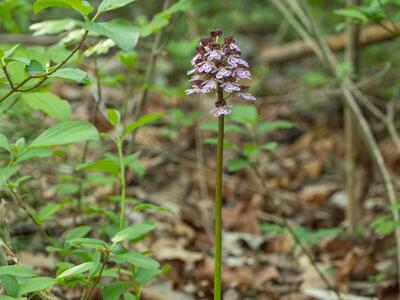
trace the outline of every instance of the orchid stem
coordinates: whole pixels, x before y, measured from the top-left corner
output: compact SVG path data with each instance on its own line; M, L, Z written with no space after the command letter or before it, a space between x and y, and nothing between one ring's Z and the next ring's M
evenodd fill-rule
M222 206L222 181L223 159L224 133L224 115L220 115L218 118L218 137L217 160L216 187L215 196L215 253L214 276L214 300L221 300L221 283L222 247L222 212L221 214Z

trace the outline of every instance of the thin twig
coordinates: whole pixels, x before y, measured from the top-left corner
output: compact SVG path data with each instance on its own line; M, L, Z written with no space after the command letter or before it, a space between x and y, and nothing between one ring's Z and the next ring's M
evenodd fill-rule
M80 41L66 58L52 69L52 70L48 72L43 74L31 75L26 78L20 83L13 88L5 95L1 98L0 99L0 103L4 101L9 97L15 93L20 92L27 92L35 89L40 86L53 74L57 71L69 61L73 56L82 46L87 37L88 33L86 30ZM39 82L38 82L31 87L24 89L22 89L25 85L33 79L39 79Z

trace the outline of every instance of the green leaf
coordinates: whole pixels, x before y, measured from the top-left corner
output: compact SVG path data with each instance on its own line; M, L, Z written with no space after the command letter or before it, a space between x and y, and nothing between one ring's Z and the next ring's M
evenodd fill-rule
M228 162L228 171L231 172L235 172L245 168L249 167L250 165L249 161L244 159L233 159Z
M8 50L4 52L4 56L2 57L6 58L11 57L15 52L20 45L21 44L18 44L14 46Z
M71 112L71 108L69 102L60 98L60 97L54 94L46 92L36 92L34 93L27 93L22 95L22 100L32 108L40 110L47 114L51 117L55 118L61 121L67 121L70 117Z
M138 300L135 295L132 294L128 292L127 292L125 293L124 294L124 300Z
M27 298L25 297L19 297L17 298L4 295L0 295L0 300L27 300Z
M74 239L83 237L87 235L91 230L92 228L89 226L81 226L73 229L66 235L65 240L66 241Z
M118 243L124 241L128 241L138 239L153 231L156 227L155 225L151 224L138 224L130 227L126 228L114 235L111 239L113 243Z
M50 147L64 145L86 141L91 140L99 140L99 135L97 130L91 123L83 121L66 121L68 122L61 123L49 128L40 135L33 141L29 147L30 148Z
M33 60L30 61L29 66L28 64L25 68L25 71L29 73L31 75L45 74L45 70L39 61L33 59Z
M19 170L19 166L10 166L8 167L4 167L0 168L0 187L2 187L8 180L11 177Z
M273 130L286 129L290 129L296 127L296 124L290 121L286 120L276 120L274 121L266 121L259 124L258 123L257 129L257 133L260 134L272 131Z
M267 223L261 225L261 230L266 233L282 234L283 233L286 231L286 228L283 226L275 224Z
M115 176L117 176L118 175L120 170L118 165L114 163L114 161L107 159L102 159L96 161L92 163L88 163L77 166L79 170L104 171L103 172L109 173Z
M92 262L88 262L69 268L57 276L57 279L64 279L62 278L78 275L93 269L93 268L97 266Z
M29 29L34 31L33 35L36 36L42 35L57 34L66 31L70 31L75 28L78 24L80 24L81 23L76 20L72 19L59 19L55 20L51 20L45 21L38 23L32 24L29 28Z
M120 264L124 263L128 263L137 267L144 269L154 269L159 268L160 264L155 260L141 253L137 252L130 252L132 253L127 253L113 256L112 258L115 262Z
M122 19L115 19L108 22L97 23L88 21L85 23L85 27L89 32L105 36L110 38L123 50L127 52L132 51L135 47L139 38L139 28L134 26L126 20Z
M363 22L367 22L369 19L367 15L363 12L360 10L356 8L346 8L344 9L338 9L333 12L336 14L345 17L349 17Z
M109 300L119 300L121 295L124 293L131 287L131 283L127 282L118 281L107 285L103 288L103 298Z
M16 162L20 162L36 158L45 158L51 156L53 153L54 152L48 149L32 149L24 152L20 155L16 161Z
M131 132L140 127L159 119L163 117L163 114L155 113L153 114L149 114L142 117L136 121L130 124L126 127L124 131L124 135L130 134Z
M58 7L72 9L77 11L82 14L86 19L88 15L88 14L92 12L93 11L93 7L86 1L76 0L36 0L34 4L34 13L36 14L43 10L47 8L54 7Z
M119 125L121 117L119 111L115 109L107 109L108 116L108 120L115 126Z
M47 289L51 287L55 284L55 280L53 278L45 277L34 277L36 278L32 278L28 279L21 283L19 290L19 295L23 295L34 292Z
M56 203L52 203L45 206L41 209L37 215L40 224L42 224L48 220L49 219L62 208L62 205Z
M98 14L116 9L120 8L127 5L128 4L133 2L137 0L103 0L98 9Z
M269 151L274 151L276 148L277 150L278 144L277 142L270 142L268 143L267 143L261 146L262 149Z
M137 282L142 285L146 285L147 284L152 280L159 275L163 273L164 272L160 269L138 269L136 274L137 278Z
M0 148L7 149L8 149L9 145L9 143L7 137L1 133L0 134Z
M89 82L88 76L86 72L78 68L63 68L58 70L49 76L49 77L54 78L60 78L74 81L78 83L79 84L84 84Z
M0 269L0 276L3 275L9 275L17 277L30 277L35 276L35 275L32 270L32 269L25 266L17 265L12 265L8 266L1 266Z
M67 243L76 246L81 246L85 248L94 249L102 248L106 246L108 244L102 240L90 238L84 238L80 237L82 238L77 238L68 240Z
M2 275L1 277L0 275L0 280L1 284L8 295L16 297L18 295L19 287L19 283L17 279L13 276L9 275Z
M244 124L251 124L256 122L258 116L256 107L251 105L236 105L232 107L231 119L234 121Z

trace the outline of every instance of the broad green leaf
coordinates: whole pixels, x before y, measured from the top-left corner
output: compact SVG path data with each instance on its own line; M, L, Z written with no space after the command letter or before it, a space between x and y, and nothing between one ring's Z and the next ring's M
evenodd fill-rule
M260 134L272 131L273 130L286 129L290 129L296 127L296 124L290 121L286 120L276 120L274 121L266 121L259 124L258 123L257 129L257 133Z
M367 15L363 12L360 10L356 8L346 8L344 9L338 9L333 12L336 14L345 17L349 17L363 22L367 22L369 19Z
M120 52L118 55L118 57L121 63L127 68L133 68L137 62L138 56L137 52L124 52L120 51Z
M141 253L137 252L130 252L132 253L127 253L113 256L111 259L120 264L124 263L128 263L137 267L144 269L154 269L159 268L160 264L155 260Z
M262 149L269 151L273 151L278 147L278 143L276 142L270 142L268 143L267 143L261 146Z
M131 283L127 282L118 281L107 285L103 288L103 298L109 300L119 300L121 295L125 293L131 286Z
M79 84L83 84L88 82L89 81L88 76L86 72L78 68L61 68L49 76L49 77L54 78L60 78L74 81L78 83Z
M30 75L34 75L43 74L45 73L45 69L44 68L39 61L32 59L29 64L25 67L26 73L27 71Z
M162 270L158 268L154 269L143 269L139 268L136 273L137 278L137 282L142 285L146 285L147 284L156 277L163 273L163 271Z
M156 227L155 225L151 224L138 224L130 227L126 228L114 235L111 239L113 243L118 243L124 241L128 241L138 239L153 231Z
M49 219L62 208L62 204L52 203L45 206L41 209L37 215L38 218L40 223L42 224L48 220Z
M25 297L19 297L17 298L9 296L4 295L0 295L0 300L27 300L27 298Z
M261 230L266 233L282 234L283 233L286 231L286 228L283 226L275 224L267 223L261 225Z
M18 44L14 46L8 50L7 49L4 53L4 58L7 58L13 55L19 46L21 44Z
M22 95L22 99L24 103L28 104L31 108L40 110L47 114L51 117L55 118L61 121L67 121L70 117L71 112L71 108L69 102L60 98L60 97L54 94L47 92L36 92L34 93L27 93Z
M126 127L124 131L124 135L126 135L130 133L136 129L147 124L159 119L163 117L163 114L155 113L153 114L149 114L142 117L136 121L130 124Z
M252 105L236 105L232 107L231 119L234 121L244 124L251 124L256 122L258 116L256 107Z
M14 297L18 296L19 287L19 283L15 276L7 275L3 275L1 276L0 277L0 283L4 288L6 292L9 296L14 296Z
M96 161L92 163L88 163L77 166L79 170L104 171L103 172L109 173L115 176L119 175L119 165L114 162L114 161L107 159L102 159Z
M124 294L124 300L138 300L135 295L132 294L128 292L127 292L125 293Z
M107 110L108 116L108 120L115 126L119 125L121 117L119 111L115 109L109 109Z
M96 265L92 262L87 262L70 268L66 270L57 276L57 279L64 279L62 278L78 275L93 269Z
M0 148L7 149L8 149L9 143L7 137L1 133L0 134Z
M92 228L89 226L81 226L73 229L66 235L65 240L66 241L74 239L83 237L87 235L91 230Z
M45 277L34 277L36 278L32 278L28 279L21 283L19 290L19 295L23 295L34 292L47 289L51 287L55 284L55 280L53 278Z
M20 162L36 158L45 158L51 156L53 153L54 152L48 149L41 149L37 148L39 149L31 149L24 152L20 155L16 161L16 162Z
M137 0L103 0L98 9L98 14L109 11L126 6L126 5L135 1Z
M93 11L93 7L86 1L76 0L36 0L34 4L34 13L36 14L43 10L47 8L54 7L58 7L72 9L77 11L82 14L86 19L88 15L88 14L92 12Z
M1 266L0 269L0 276L3 275L9 275L17 277L30 277L35 276L35 275L32 270L32 269L25 266L17 265L12 265L8 266Z
M67 243L76 246L81 246L85 248L94 249L102 248L106 246L108 244L102 240L98 239L88 238L84 238L80 237L82 238L77 238L68 240Z
M89 32L105 36L111 39L123 50L127 52L132 51L135 47L137 43L139 36L139 28L132 25L127 20L121 19L115 19L109 22L105 22L97 23L88 21L85 23L85 27Z
M245 168L249 167L250 165L249 161L244 159L233 159L228 162L228 171L233 172L235 172Z
M14 175L19 169L21 167L17 166L10 166L8 167L4 167L0 168L0 187L1 187L6 183L8 179Z
M99 140L99 135L97 130L91 123L83 121L66 121L68 122L61 123L49 128L40 135L33 141L29 147L30 148L50 147L64 145L86 141L91 140Z
M45 21L38 23L32 24L29 28L29 29L34 31L33 35L36 36L42 35L57 34L66 31L70 31L76 27L80 22L77 21L73 19L62 19L58 20L51 20Z

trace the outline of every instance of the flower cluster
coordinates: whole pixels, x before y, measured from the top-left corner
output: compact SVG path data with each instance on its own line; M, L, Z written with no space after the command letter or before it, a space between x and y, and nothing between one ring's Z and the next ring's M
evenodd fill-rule
M197 53L191 62L194 68L187 73L191 77L192 87L186 91L186 94L199 93L204 93L217 92L218 96L218 101L214 103L216 107L210 111L217 116L230 114L231 110L227 104L224 97L224 93L229 94L228 97L234 95L238 96L246 100L253 101L257 99L248 92L248 87L239 83L243 79L251 79L251 75L248 69L249 65L245 60L240 57L241 51L234 38L229 35L222 40L222 30L216 29L211 32L210 37L206 37L201 39L199 47L196 48Z

